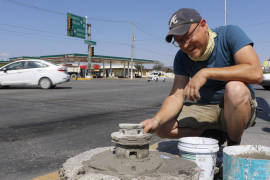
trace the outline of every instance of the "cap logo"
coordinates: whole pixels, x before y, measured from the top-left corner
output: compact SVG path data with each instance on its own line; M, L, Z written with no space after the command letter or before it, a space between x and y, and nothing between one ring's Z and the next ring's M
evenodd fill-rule
M175 15L171 18L170 25L171 28L172 24L177 24L178 22L176 15Z

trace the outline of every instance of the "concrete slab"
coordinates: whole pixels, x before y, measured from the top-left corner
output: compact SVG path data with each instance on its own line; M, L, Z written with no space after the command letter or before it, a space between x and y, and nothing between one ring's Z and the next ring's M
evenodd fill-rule
M177 154L178 153L177 146L177 140L167 140L157 143L154 144L149 147L150 151L155 151L155 150L163 152L168 152L173 154ZM59 171L55 171L38 177L33 178L32 180L61 180L60 176L58 172ZM87 154L82 154L81 157L83 157ZM71 175L74 171L70 171ZM102 148L101 150L103 150ZM86 151L85 153L87 153Z
M60 175L60 178L64 179L77 180L105 180L103 179L117 180L126 179L139 180L143 179L148 180L159 180L157 179L172 180L199 179L200 171L198 167L195 163L185 159L179 158L179 156L173 155L169 153L157 151L153 151L149 154L148 158L138 160L126 159L120 159L113 155L112 151L114 147L102 147L100 148L92 149L69 159L64 163L59 171Z

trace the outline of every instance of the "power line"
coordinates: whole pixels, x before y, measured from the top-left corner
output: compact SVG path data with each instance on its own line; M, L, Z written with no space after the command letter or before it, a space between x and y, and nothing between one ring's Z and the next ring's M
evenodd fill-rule
M146 31L142 28L138 26L139 24L140 23L135 23L135 27L142 32L151 37L154 39L159 40L157 41L162 41L161 38L153 33L150 33Z
M24 3L16 1L17 0L5 0L11 3L15 3L14 4L28 8L30 8L36 10L45 12L54 14L63 16L64 15L65 17L66 13L61 12L57 11L44 8L39 7L37 6ZM131 21L119 20L114 20L106 19L91 17L86 17L89 19L96 21L100 21L114 23L128 23Z
M156 54L164 56L168 56L168 54L165 54L164 52L164 54L157 51L154 51L151 49L144 48L136 46L135 45L135 49L144 51L149 53L149 52L153 54ZM116 43L112 41L99 41L99 42L107 44L115 44L127 47L130 47L130 44L126 43Z
M30 37L28 36L35 37L36 40L37 38L42 40L47 39L45 40L51 39L49 40L54 39L61 39L59 38L54 37L50 36L47 36L43 38L42 36L42 39L40 35L36 36L38 35L34 36L36 35L32 33L22 32L21 31L19 32L20 31L8 30L0 29L0 31L5 32L14 33L18 35L20 35L20 37L23 36Z
M242 25L243 27L247 27L251 26L252 27L256 27L260 25L269 24L270 21L268 19L267 21L257 22L259 23L250 24Z
M45 33L51 34L55 35L57 33L54 32L46 31L34 28L33 28L22 26L10 24L0 24L0 26L7 26L12 27L19 28L27 30L35 31Z
M111 41L100 41L98 42L110 44L115 44L115 42ZM130 47L130 44L126 43L121 43L117 42L117 44L122 46L126 46Z
M6 0L7 2L15 4L23 7L32 9L45 12L54 14L64 16L67 14L62 12L39 7L37 6L24 3L14 0ZM125 23L130 24L131 22L132 21L119 20L115 20L105 19L92 17L88 17L86 18L90 19L94 21L100 21L110 23ZM38 29L21 26L8 24L0 24L1 25L19 28L30 30L32 31L43 32L55 35L55 33ZM139 23L134 23L134 25L137 29L156 40L161 41L161 38L157 36L153 35L153 33L150 33L144 30L143 28L139 27ZM10 31L6 30L8 32L18 33L26 35L32 35L34 34L14 31ZM138 49L142 49L148 52L152 52L155 54L161 54L158 52L156 52L152 50L141 48L135 48ZM126 46L130 46L129 44L119 43L115 43L113 44L118 44ZM51 38L56 38L54 37L53 37Z
M138 47L140 48L136 48L142 50L149 53L149 52L155 54L156 54L164 56L168 56L168 54L163 53L165 54L155 51L154 51L151 49L144 48Z
M24 36L28 37L30 36L35 37L36 40L37 36L34 35L36 34L24 32L19 31L9 30L0 29L0 31L8 32L18 34L21 36L23 35ZM57 39L66 40L70 40L69 38L63 37L65 38L58 36L39 36L38 35L38 39L45 40ZM145 51L149 53L162 55L162 56L166 55L167 57L167 54L163 54L159 52L151 50L152 49L147 49L139 47L137 47L134 49ZM110 41L99 41L99 42L107 44L114 44L114 45L116 44L121 46L130 47L130 44L126 43L122 43ZM75 40L79 40L81 39L77 39Z
M64 16L62 15L66 16L66 13L61 12L44 8L39 7L37 6L24 3L14 0L4 0L6 1L10 3L11 3L28 8L36 10L45 12L54 14ZM88 19L90 19L94 21L98 21L112 23L123 23L130 24L131 21L121 20L117 20L105 19L93 17L88 17ZM135 27L142 32L160 41L163 41L163 39L158 36L154 35L153 34L146 31L142 28L141 28L137 25L141 25L137 22L135 22ZM252 24L243 25L243 27L251 26L254 27L260 25L266 24L270 22L268 21L264 21L264 22Z
M21 6L37 10L46 12L55 14L60 15L66 15L66 13L64 13L52 10L47 9L32 5L20 2L13 0L7 0L7 1L18 5Z
M150 38L148 39L136 39L136 42L151 41L161 41L158 39L154 38Z
M44 8L39 7L37 6L24 3L16 1L17 0L5 0L7 1L14 4L28 8L30 8L36 10L45 12L54 14L64 16L62 15L66 15L66 13L61 12ZM105 19L93 17L86 17L89 19L95 21L100 21L110 23L121 23L130 24L131 22L132 21L118 20ZM140 25L137 21L134 25L137 29L149 36L159 41L163 41L161 38L155 35L152 34L154 33L150 33L144 30L144 29L138 26Z
M113 23L123 23L127 24L131 22L130 21L118 20L111 20L98 18L92 17L87 17L87 18L95 21L99 21Z

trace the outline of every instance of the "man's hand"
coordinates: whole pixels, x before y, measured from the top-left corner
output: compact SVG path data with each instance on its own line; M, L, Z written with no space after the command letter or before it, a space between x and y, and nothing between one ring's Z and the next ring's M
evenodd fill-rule
M206 83L207 79L206 74L203 69L199 71L198 71L189 81L184 90L185 99L187 99L195 102L199 100L200 98L200 96L199 91L202 86Z
M144 120L140 124L144 125L144 132L147 133L153 133L155 132L168 121L176 117L179 113L183 105L184 101L184 88L189 80L188 77L181 75L175 75L175 77L172 90L171 90L170 94L164 101L160 109L153 118Z
M140 124L144 125L144 132L147 133L154 133L157 129L159 126L159 121L157 119L153 118L149 119L147 119L141 122Z

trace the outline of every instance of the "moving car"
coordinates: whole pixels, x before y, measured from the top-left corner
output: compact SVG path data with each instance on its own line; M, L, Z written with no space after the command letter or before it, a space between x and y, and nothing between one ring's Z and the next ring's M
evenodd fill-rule
M165 74L161 72L152 72L148 77L148 82L151 81L161 81L165 82L166 78Z
M19 86L23 85L30 86L37 86L43 89L46 89L53 88L58 84L62 83L67 82L70 80L70 76L66 72L64 67L56 65L46 61L37 59L29 59L25 60L21 60L10 63L0 68L0 86Z
M261 84L265 89L270 90L270 73L264 73L263 76L263 82Z

